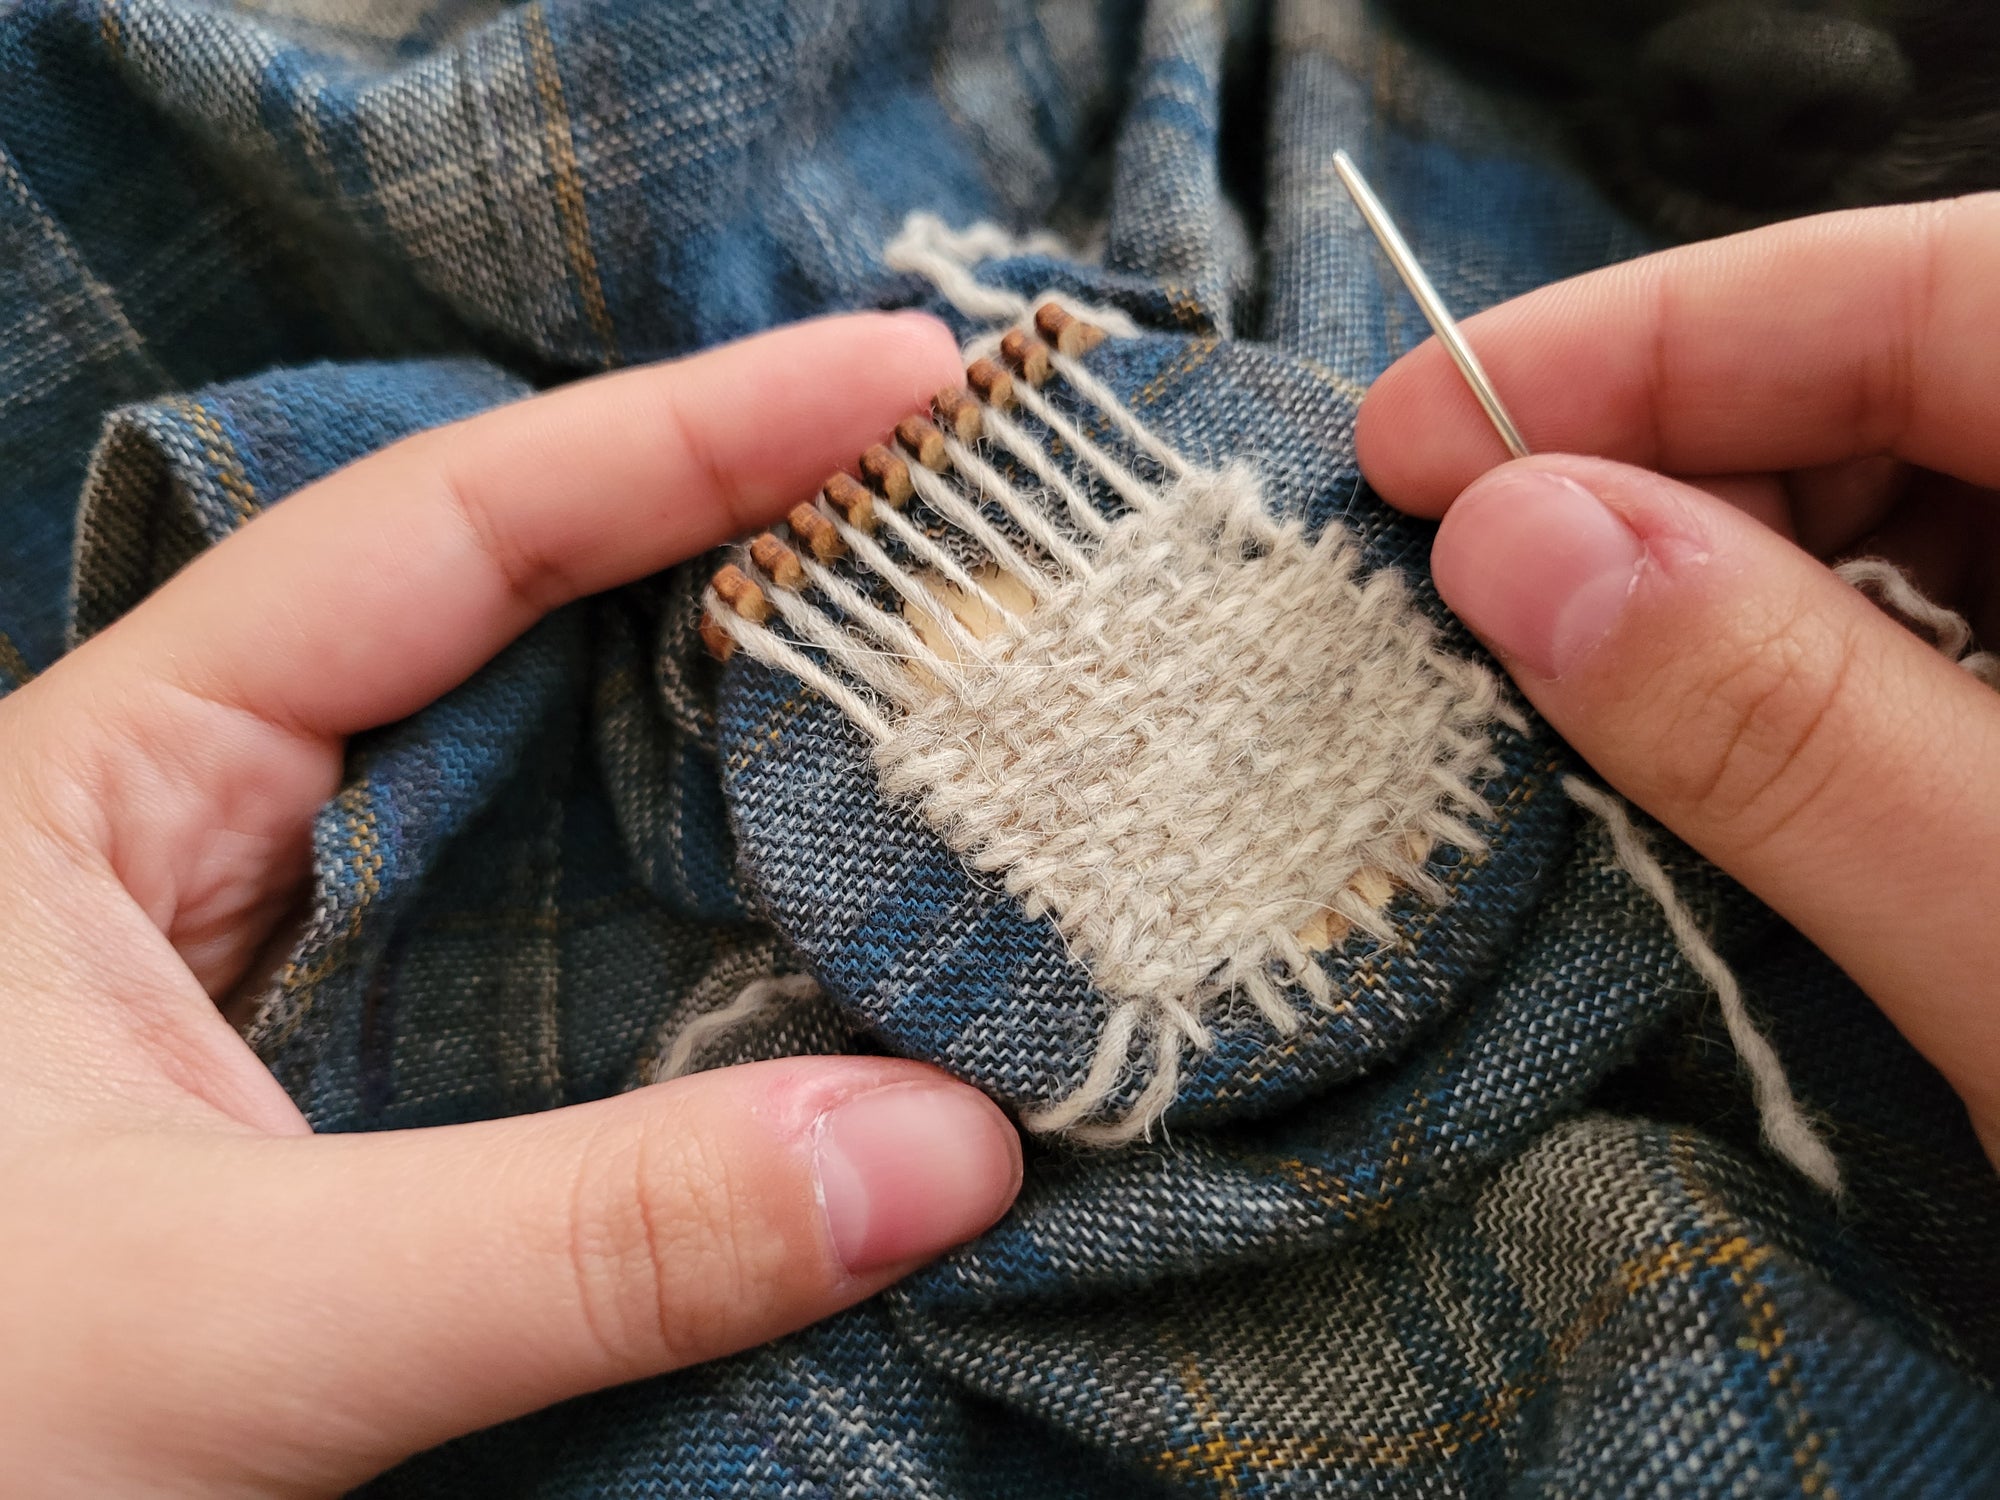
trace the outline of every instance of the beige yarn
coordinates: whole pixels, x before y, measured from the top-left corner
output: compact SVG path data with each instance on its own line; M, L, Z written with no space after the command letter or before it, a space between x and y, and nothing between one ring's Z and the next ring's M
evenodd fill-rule
M1898 566L1880 557L1863 557L1847 561L1834 568L1835 574L1929 640L1936 650L1989 687L2000 688L2000 655L1975 649L1972 629L1963 616L1927 598Z
M775 590L771 600L791 637L820 648L812 660L781 632L719 610L718 619L748 653L820 689L874 739L885 792L910 798L972 868L994 873L1031 913L1053 920L1111 1004L1085 1082L1068 1098L1027 1118L1030 1128L1106 1145L1148 1133L1175 1096L1185 1049L1213 1046L1208 1017L1226 995L1244 995L1278 1032L1296 1030L1302 1005L1335 1001L1307 934L1358 929L1388 943L1397 935L1381 909L1391 884L1441 899L1424 857L1437 846L1482 847L1466 820L1488 811L1473 785L1491 769L1485 726L1508 711L1490 671L1443 651L1394 570L1362 576L1356 544L1338 524L1309 540L1300 522L1271 519L1254 470L1189 471L1160 492L1092 444L1068 442L1132 508L1109 520L1060 472L1038 493L1016 491L979 455L954 444L955 472L979 487L970 497L942 476L911 470L925 503L986 551L991 563L972 571L894 511L883 521L911 558L900 562L877 539L842 525L854 557L902 598L892 614L834 570L805 563L815 596ZM1151 1072L1145 1088L1116 1116L1102 1117L1136 1067ZM1037 441L1015 423L993 422L989 432L1011 450ZM1034 542L1011 539L981 511L983 498Z
M802 588L768 590L774 620L744 619L712 594L709 613L742 650L819 691L872 739L885 793L910 799L955 851L1057 927L1109 1003L1085 1079L1067 1099L1026 1117L1028 1127L1105 1145L1148 1134L1176 1095L1185 1051L1212 1047L1211 1015L1227 996L1242 995L1278 1033L1296 1030L1303 1007L1336 1001L1315 951L1360 930L1387 944L1398 937L1383 909L1396 887L1443 899L1425 863L1438 846L1482 847L1467 819L1488 814L1475 785L1493 770L1486 728L1496 717L1519 724L1491 671L1442 650L1395 569L1362 575L1356 543L1338 524L1309 539L1298 521L1272 519L1253 468L1194 469L1076 359L1051 352L1052 367L1094 419L1074 417L1025 379L1014 383L1019 411L984 410L985 441L973 447L947 435L948 475L908 465L917 497L951 537L881 505L874 535L825 512L853 560L835 569L801 556ZM1048 299L1117 337L1137 332L1125 315L1046 294L1031 301L972 276L975 260L1042 249L985 224L958 231L918 213L884 251L886 264L923 275L975 320L1017 321ZM1091 432L1112 432L1141 464L1112 454ZM998 332L974 338L968 356L998 347ZM1136 1072L1147 1082L1115 1113Z
M651 1082L665 1082L698 1070L695 1065L702 1051L743 1026L766 1015L784 1005L816 999L822 994L819 984L809 974L761 975L746 982L727 1004L689 1019L674 1035L673 1043L655 1070Z
M1764 1139L1773 1152L1821 1190L1837 1197L1842 1190L1839 1163L1797 1101L1775 1050L1750 1016L1734 974L1714 950L1618 798L1571 775L1562 781L1567 796L1606 823L1618 863L1659 905L1686 960L1715 992L1728 1035L1750 1080Z
M977 222L962 230L951 228L934 214L918 210L909 215L898 232L882 249L882 262L890 269L918 274L930 281L959 309L975 319L1002 324L1027 320L1035 306L1051 300L1116 336L1133 337L1139 331L1128 316L1112 308L1081 303L1057 291L1046 291L1031 300L1007 289L982 282L972 274L971 266L983 260L1032 255L1076 259L1077 249L1047 231L1018 237L989 222ZM971 346L981 354L990 352L989 341L981 338Z
M1388 919L1354 885L1367 872L1435 897L1442 892L1411 852L1413 834L1472 850L1480 841L1463 819L1487 811L1472 786L1490 756L1483 730L1500 705L1497 684L1485 671L1440 651L1393 570L1360 577L1356 547L1337 525L1308 541L1299 523L1269 520L1255 473L1243 466L1183 478L1152 512L1123 516L1080 571L983 642L985 652L925 678L932 691L890 724L876 755L885 792L910 797L972 867L996 874L1032 915L1049 915L1109 999L1139 1002L1135 1025L1208 1045L1205 1013L1220 994L1240 989L1287 1030L1297 1020L1284 986L1329 1004L1328 979L1297 936L1326 908L1385 942L1396 938ZM1060 1129L1103 1100L1091 1086L1031 1123ZM1137 1109L1112 1135L1142 1131L1167 1101Z

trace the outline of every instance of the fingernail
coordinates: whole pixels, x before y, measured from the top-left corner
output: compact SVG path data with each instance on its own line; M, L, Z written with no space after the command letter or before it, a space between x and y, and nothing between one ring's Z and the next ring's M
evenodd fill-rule
M976 1235L1001 1216L1019 1188L1021 1161L1017 1134L996 1107L969 1086L925 1082L889 1086L849 1099L820 1119L816 1150L820 1196L832 1242L843 1265L854 1274L939 1253Z
M1577 666L1613 629L1629 598L1646 553L1633 531L1592 493L1569 477L1536 469L1507 468L1476 482L1461 495L1448 513L1433 550L1433 573L1443 599L1461 619L1502 653L1544 678L1560 678Z

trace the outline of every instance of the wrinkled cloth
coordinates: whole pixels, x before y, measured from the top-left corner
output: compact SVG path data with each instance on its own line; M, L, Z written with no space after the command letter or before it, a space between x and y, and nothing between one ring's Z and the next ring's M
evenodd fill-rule
M1477 654L1429 590L1426 526L1391 513L1358 483L1351 427L1364 384L1423 334L1335 183L1331 151L1354 152L1459 312L1644 249L1522 109L1426 62L1355 0L1150 4L476 3L338 5L307 0L23 0L0 18L0 687L22 682L270 503L388 441L595 370L674 355L824 310L926 305L978 330L881 254L911 212L1057 234L1078 250L996 258L977 274L1025 294L1052 287L1127 313L1143 331L1093 354L1090 365L1142 419L1197 462L1252 461L1276 510L1352 531L1372 568L1397 568L1454 651ZM1223 1015L1153 1141L1109 1152L1033 1143L1019 1206L984 1238L865 1305L760 1350L582 1400L423 1455L369 1488L387 1496L1965 1496L2000 1492L2000 1192L1950 1092L1833 966L1723 876L1653 829L1671 877L1726 954L1849 1180L1836 1207L1769 1158L1714 1003L1596 827L1559 792L1573 755L1535 722L1499 732L1483 853L1435 855L1447 905L1397 898L1398 943L1355 940L1325 959L1343 1002L1282 1039L1253 1013ZM559 610L443 701L354 743L346 783L315 824L312 917L250 1036L319 1130L410 1127L549 1108L649 1082L681 1027L770 972L816 974L827 995L716 1042L703 1061L857 1048L933 1059L1019 1111L1067 1094L1085 1070L1106 1006L1052 927L967 871L913 809L880 796L862 738L816 695L750 662L709 663L693 630L710 561Z

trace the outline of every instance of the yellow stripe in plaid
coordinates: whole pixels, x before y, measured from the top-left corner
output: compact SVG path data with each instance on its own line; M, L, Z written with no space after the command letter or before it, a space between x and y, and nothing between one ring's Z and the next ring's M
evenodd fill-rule
M1225 1496L1242 1493L1242 1482L1258 1475L1361 1464L1376 1468L1402 1468L1452 1458L1461 1448L1497 1437L1534 1395L1559 1374L1583 1343L1644 1291L1670 1281L1684 1281L1705 1269L1725 1269L1740 1293L1750 1324L1750 1344L1764 1361L1773 1387L1795 1384L1796 1366L1784 1349L1786 1331L1770 1292L1754 1275L1774 1252L1741 1236L1707 1236L1691 1242L1673 1242L1627 1260L1583 1311L1554 1336L1524 1376L1501 1386L1479 1405L1429 1425L1401 1432L1332 1434L1310 1437L1235 1436L1208 1387L1197 1354L1183 1357L1179 1382L1205 1436L1201 1442L1171 1447L1147 1460L1150 1467L1173 1478L1206 1480ZM1802 1493L1816 1500L1839 1500L1818 1456L1824 1441L1807 1433L1794 1457L1813 1461L1800 1475ZM1806 1430L1798 1423L1788 1423L1795 1437Z
M536 87L543 106L545 138L564 238L587 319L602 348L605 365L617 364L615 336L590 235L587 207L571 123L544 8L537 3L523 14L522 24L533 64Z
M239 523L249 521L261 508L261 503L239 456L216 416L197 402L174 399L169 404L184 417L202 445L203 456Z

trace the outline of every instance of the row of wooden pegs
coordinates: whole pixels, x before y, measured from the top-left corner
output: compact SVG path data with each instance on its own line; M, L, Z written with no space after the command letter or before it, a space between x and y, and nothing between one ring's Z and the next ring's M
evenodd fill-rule
M760 625L774 613L764 584L795 592L808 582L797 549L803 549L823 565L840 560L848 549L832 516L865 533L877 530L877 502L900 510L915 493L909 461L940 474L950 468L946 431L963 444L977 443L984 430L983 405L1003 411L1013 405L1016 377L1038 388L1055 376L1053 356L1078 357L1099 346L1106 332L1049 301L1033 314L1033 331L1016 328L1002 336L998 360L983 357L968 365L965 386L941 390L933 397L930 416L912 414L897 424L893 447L876 443L859 456L857 477L840 470L827 479L815 500L796 505L785 518L785 536L771 530L756 535L747 546L749 569L730 562L719 569L710 583L716 600L742 618ZM727 660L737 643L706 608L699 625L701 640L716 659Z

